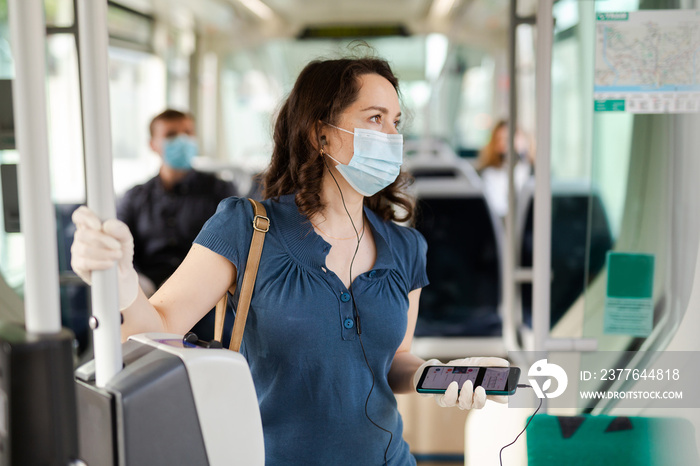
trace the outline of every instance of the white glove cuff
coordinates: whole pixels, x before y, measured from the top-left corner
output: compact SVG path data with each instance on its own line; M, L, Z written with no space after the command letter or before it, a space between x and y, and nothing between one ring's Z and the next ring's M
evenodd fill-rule
M413 385L414 389L417 389L418 383L423 372L425 367L433 365L443 365L443 363L437 359L430 359L422 364L414 374L413 379Z
M138 275L134 268L130 267L127 271L123 273L119 270L119 304L120 312L133 304L137 297L139 288L139 283Z

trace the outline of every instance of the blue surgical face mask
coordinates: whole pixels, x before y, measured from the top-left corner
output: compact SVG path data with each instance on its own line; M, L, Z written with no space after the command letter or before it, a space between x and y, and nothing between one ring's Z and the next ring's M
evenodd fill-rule
M185 134L181 134L171 139L167 139L164 143L163 154L165 164L175 169L182 170L189 170L192 166L192 159L198 154L198 147L195 139Z
M388 134L373 130L359 128L355 128L354 133L330 124L328 125L355 136L353 157L348 165L342 164L330 155L326 154L337 163L336 167L339 172L356 191L365 196L370 197L388 186L395 181L399 174L403 158L403 137L399 134Z

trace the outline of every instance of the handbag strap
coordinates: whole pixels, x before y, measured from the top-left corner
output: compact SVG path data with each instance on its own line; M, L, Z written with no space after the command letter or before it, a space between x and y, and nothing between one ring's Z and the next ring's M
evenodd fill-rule
M265 207L261 203L249 198L254 210L253 227L253 233L244 275L230 342L229 349L233 351L239 351L243 336L254 285L258 270L266 232L269 231L270 223ZM236 287L236 279L231 286L217 304L215 314L215 340L221 341L223 333L225 314L229 290L234 295Z

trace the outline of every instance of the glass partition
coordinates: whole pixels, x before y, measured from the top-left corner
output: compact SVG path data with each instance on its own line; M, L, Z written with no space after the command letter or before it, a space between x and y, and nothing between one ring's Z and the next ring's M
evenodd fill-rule
M637 49L633 41L644 41L645 35L655 33L648 24L636 29L626 25L607 28L596 20L604 13L678 9L678 1L637 1L582 2L561 0L555 4L554 12L558 26L555 30L552 77L552 265L554 282L568 269L581 292L571 296L563 311L553 307L561 287L552 285L552 337L594 338L599 346L595 361L584 353L581 359L581 370L592 370L601 365L600 352L609 351L612 359L618 351L662 350L675 331L686 310L692 284L700 230L697 212L700 207L700 188L696 181L700 168L697 153L699 115L679 106L647 111L632 110L628 99L626 111L594 104L595 57L603 55L595 47L605 41L618 40L617 46L631 45L625 59L639 59L639 67L627 73L638 73L639 86L622 88L618 94L611 93L608 99L622 99L630 89L651 92L644 98L654 102L668 98L660 90L683 88L684 82L671 82L670 66L676 67L684 45L677 43L666 47ZM651 332L626 323L616 327L612 289L623 278L614 266L618 257L614 253L624 253L633 258L652 259L646 271L632 270L627 278L636 284L649 279ZM568 224L560 222L567 217L561 209L574 208L576 195L585 198L584 213L575 215L583 233L572 234L571 217ZM658 81L646 82L644 73L650 57L657 60ZM685 31L681 26L668 23L658 26L668 36ZM606 64L617 73L628 63L617 62ZM629 361L610 361L616 368L637 363ZM683 36L690 41L698 39L694 36Z

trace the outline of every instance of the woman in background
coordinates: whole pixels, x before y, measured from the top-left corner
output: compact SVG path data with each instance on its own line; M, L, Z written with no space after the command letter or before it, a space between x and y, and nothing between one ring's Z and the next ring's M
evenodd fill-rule
M507 168L508 134L508 122L500 119L493 128L489 141L480 152L477 163L477 169L483 179L484 193L494 213L502 218L506 215L508 208L508 172ZM517 161L514 170L514 182L516 195L532 175L534 162L534 152L528 146L527 137L518 129L515 136L515 144Z

